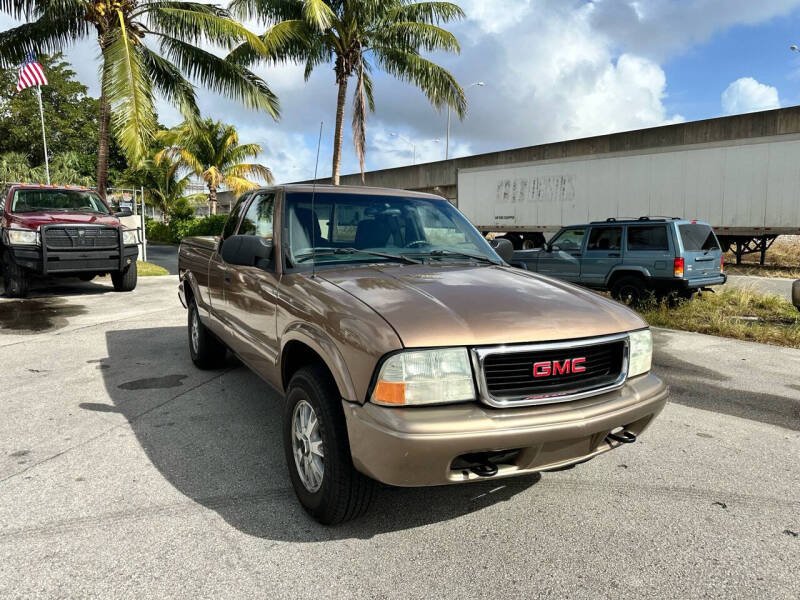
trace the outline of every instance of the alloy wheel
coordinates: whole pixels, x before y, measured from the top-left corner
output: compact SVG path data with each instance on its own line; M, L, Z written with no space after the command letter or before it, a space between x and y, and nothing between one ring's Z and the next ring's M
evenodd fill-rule
M313 407L305 400L301 400L294 408L292 420L292 448L297 472L303 485L309 493L316 493L322 485L324 474L324 455L323 444L320 433L319 421Z

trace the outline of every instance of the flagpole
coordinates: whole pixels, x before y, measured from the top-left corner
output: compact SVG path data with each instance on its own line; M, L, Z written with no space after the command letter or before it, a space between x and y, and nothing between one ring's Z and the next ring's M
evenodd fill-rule
M48 155L47 148L43 110L41 94L41 86L37 84L37 94L40 113L42 130L44 153L44 157L46 170L47 184L50 185L50 176Z

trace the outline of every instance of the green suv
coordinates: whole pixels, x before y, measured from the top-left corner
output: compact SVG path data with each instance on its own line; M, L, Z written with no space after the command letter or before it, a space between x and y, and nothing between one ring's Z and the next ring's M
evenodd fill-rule
M541 249L515 251L511 262L526 269L595 289L610 291L617 300L632 304L638 303L652 292L657 298L672 295L689 298L696 291L711 286L724 284L727 278L723 271L723 260L720 244L710 225L701 221L676 218L641 217L629 220L608 219L604 221L564 227Z

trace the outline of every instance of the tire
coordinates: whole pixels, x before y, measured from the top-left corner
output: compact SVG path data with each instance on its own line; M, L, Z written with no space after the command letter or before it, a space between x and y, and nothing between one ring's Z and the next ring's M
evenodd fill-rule
M648 289L644 280L640 277L632 276L622 276L613 283L611 287L611 293L613 298L629 306L637 306L641 304L648 295Z
M356 470L352 461L344 414L339 405L341 401L338 391L328 372L321 365L310 365L298 370L289 383L283 418L283 440L287 465L295 492L303 508L317 521L326 525L333 525L357 518L366 512L374 496L376 482ZM296 436L294 423L310 410L317 424L309 433ZM307 456L309 465L316 464L305 469L300 466ZM316 446L323 456L312 449ZM304 473L316 474L311 477Z
M137 263L134 262L123 270L110 273L115 292L128 292L132 291L136 288L138 277Z
M545 243L544 235L540 233L536 233L532 234L523 234L521 245L522 249L531 249L540 248L544 247Z
M4 282L4 296L11 298L23 298L27 296L30 280L30 276L27 271L16 263L10 253L5 251L2 257L2 270Z
M227 348L205 326L200 319L196 301L192 297L188 304L188 338L191 360L197 367L203 370L218 369L223 365L226 357Z

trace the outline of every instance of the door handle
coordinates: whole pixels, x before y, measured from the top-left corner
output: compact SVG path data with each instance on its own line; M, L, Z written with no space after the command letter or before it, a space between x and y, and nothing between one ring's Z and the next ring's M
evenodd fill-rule
M230 273L226 272L224 276L224 281L226 284L231 282L231 277Z
M580 252L576 253L569 253L574 257L578 257L582 256Z

